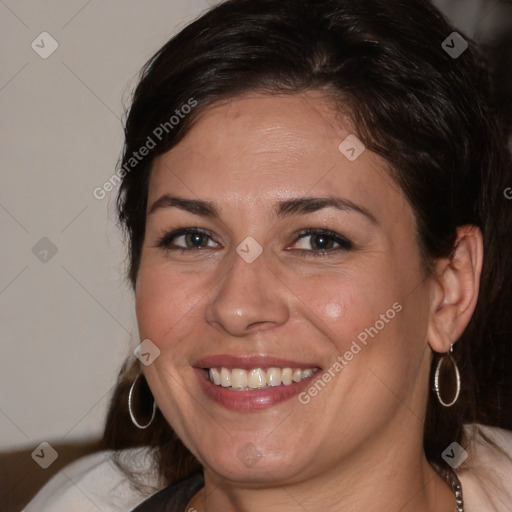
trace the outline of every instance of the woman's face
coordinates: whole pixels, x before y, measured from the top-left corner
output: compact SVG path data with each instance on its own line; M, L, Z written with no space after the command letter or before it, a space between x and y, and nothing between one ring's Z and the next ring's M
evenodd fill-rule
M390 445L406 450L420 447L431 352L426 339L432 290L421 267L413 213L404 196L385 170L385 162L369 150L362 150L350 136L350 126L319 93L283 96L251 95L206 110L189 133L175 148L155 160L150 182L146 231L136 289L136 308L141 341L149 338L161 353L144 371L159 408L181 439L208 470L235 481L297 482L305 478L316 478L351 464L389 456Z

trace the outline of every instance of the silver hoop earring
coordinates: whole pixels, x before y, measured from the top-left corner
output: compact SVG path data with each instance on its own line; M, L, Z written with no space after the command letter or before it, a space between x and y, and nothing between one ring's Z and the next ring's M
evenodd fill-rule
M451 355L453 351L453 343L450 349L444 356L440 358L437 364L434 377L434 388L438 399L441 405L445 407L450 407L456 403L460 393L460 376L458 368L455 361ZM441 396L440 385L440 381L446 382L446 378L447 376L446 371L443 371L444 375L441 375L443 365L448 362L452 365L455 376L455 392L453 393L453 397L451 401L445 401Z
M135 379L132 384L129 391L128 400L128 408L131 419L133 423L137 428L141 429L145 429L149 427L153 421L156 411L156 403L153 397L152 399L153 403L152 410L152 414L150 419L148 423L144 425L140 424L135 417L132 410L132 402L133 392L135 385L139 378L143 374L139 374Z

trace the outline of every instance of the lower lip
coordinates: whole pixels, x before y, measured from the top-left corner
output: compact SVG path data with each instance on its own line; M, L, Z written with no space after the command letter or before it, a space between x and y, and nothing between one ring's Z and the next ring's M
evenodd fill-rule
M236 391L211 383L207 377L204 369L195 368L196 374L198 375L200 383L207 396L217 403L229 409L241 411L255 411L269 408L296 396L305 388L310 384L312 379L314 379L318 372L298 382L293 382L289 385L283 385L262 389L258 389L251 391Z

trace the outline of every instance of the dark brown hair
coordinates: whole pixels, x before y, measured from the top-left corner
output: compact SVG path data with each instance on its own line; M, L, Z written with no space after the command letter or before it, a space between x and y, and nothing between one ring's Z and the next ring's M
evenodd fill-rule
M470 47L455 59L441 45L454 30L428 0L228 0L215 7L179 32L144 66L126 122L121 184L117 204L120 223L125 230L129 251L128 279L135 285L144 236L149 178L154 157L172 149L192 127L199 114L212 104L254 91L272 94L324 89L340 109L349 109L358 136L370 150L386 159L396 180L414 211L418 228L418 241L428 272L434 259L452 255L457 227L471 223L483 231L485 257L477 308L454 353L461 374L462 390L457 404L450 408L442 407L431 392L424 431L424 446L427 460L441 467L446 466L440 454L453 440L465 445L463 424L477 422L511 428L511 419L503 413L512 402L505 364L510 358L511 213L512 203L504 198L504 188L512 185L510 159L505 135L496 120L488 74L475 44L463 35ZM151 428L138 431L130 422L127 409L127 392L139 370L134 357L122 368L105 427L105 446L117 450L131 446L152 446L163 482L171 483L201 469L197 461L179 441L159 411ZM153 146L147 156L136 161L129 159L144 146ZM176 122L170 118L184 113L183 105L196 105Z

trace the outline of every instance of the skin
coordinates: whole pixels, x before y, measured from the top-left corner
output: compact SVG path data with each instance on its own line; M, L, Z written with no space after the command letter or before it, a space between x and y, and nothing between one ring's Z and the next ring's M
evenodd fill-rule
M367 149L353 163L342 155L337 146L354 130L319 91L298 95L249 95L206 109L186 137L175 148L155 160L149 187L148 208L164 194L213 202L220 212L220 219L206 218L174 207L160 208L148 215L141 263L136 284L136 307L140 339L150 338L162 353L144 372L156 401L167 420L204 468L205 486L188 505L200 512L225 511L383 510L452 512L456 503L450 489L425 460L422 447L424 413L427 399L432 350L446 353L468 323L476 303L482 258L481 235L476 227L460 227L454 258L436 261L436 275L427 277L421 265L413 212L402 192L386 173L386 162ZM192 365L200 358L214 354L260 354L313 363L324 371L348 350L358 334L374 324L396 302L403 308L306 406L299 403L296 397L261 411L233 411L225 408L205 396ZM341 196L371 213L375 222L360 213L331 208L279 218L273 214L273 204L286 198ZM213 233L200 251L179 252L156 247L160 238L176 228L201 227ZM309 227L333 230L351 240L353 249L339 251L334 241L320 257L307 256L319 248L314 235L298 239L300 232ZM238 245L249 235L260 244L264 252L250 265L235 252ZM250 442L261 458L249 468L237 455ZM174 240L175 246L194 247L182 237Z

